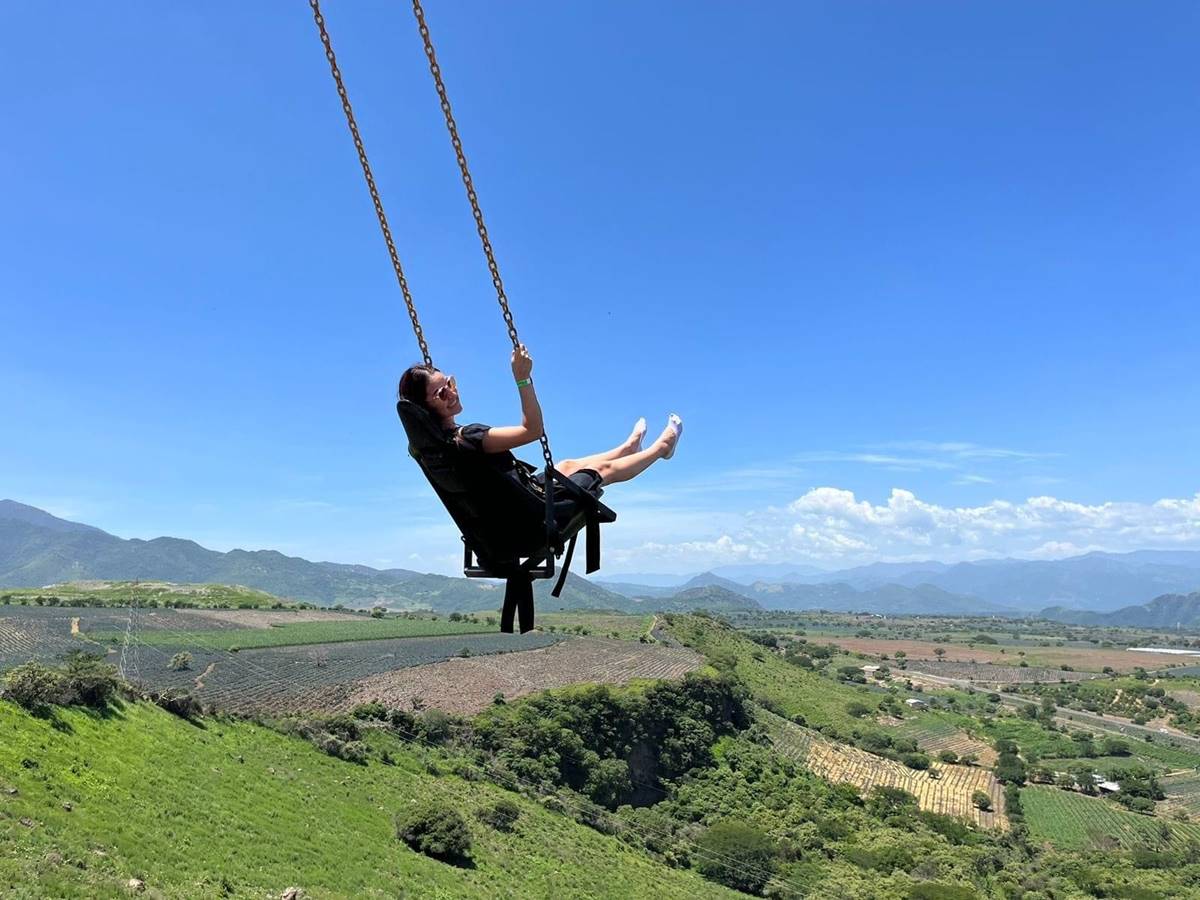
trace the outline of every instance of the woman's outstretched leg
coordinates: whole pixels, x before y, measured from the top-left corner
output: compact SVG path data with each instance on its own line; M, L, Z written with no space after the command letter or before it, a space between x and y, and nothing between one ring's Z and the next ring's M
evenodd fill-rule
M568 459L559 461L556 465L559 471L568 476L582 469L590 469L598 471L598 466L603 462L622 458L642 451L642 445L646 430L646 422L644 418L640 418L629 436L624 443L608 451L579 458Z
M602 483L606 485L631 480L656 461L671 455L680 435L681 423L678 427L670 421L666 428L650 448L615 459L599 461L593 468L601 477Z

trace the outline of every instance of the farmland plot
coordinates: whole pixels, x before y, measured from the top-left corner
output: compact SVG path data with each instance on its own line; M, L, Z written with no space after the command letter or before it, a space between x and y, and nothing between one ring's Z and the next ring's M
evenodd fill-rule
M1141 847L1179 846L1188 841L1200 839L1200 824L1173 822L1164 818L1142 815L1128 811L1111 801L1050 787L1032 786L1021 791L1021 800L1031 837L1069 849L1103 849Z
M1200 817L1200 772L1194 770L1180 773L1167 775L1160 778L1160 783L1167 798L1160 806L1170 813L1182 811L1192 818Z
M915 739L921 750L935 755L943 751L951 751L960 756L973 754L982 766L991 767L997 759L997 754L989 743L956 728L951 724L925 716L919 718L906 720L895 726L896 735Z
M472 656L511 653L545 647L564 639L555 636L535 634L521 635L489 634L365 641L294 647L283 647L231 652L194 643L167 645L138 644L131 655L130 677L149 690L172 688L191 691L198 700L226 711L271 712L324 708L329 696L343 696L357 680L453 658L464 652ZM184 671L171 670L170 662L175 653L185 651L192 655L191 665Z
M834 783L848 783L860 789L864 794L877 785L902 789L916 796L921 809L962 818L986 828L1007 829L1008 823L1004 813L1003 788L990 771L979 768L934 762L933 767L940 777L930 777L929 773L911 769L904 765L847 745L832 742L817 733L777 717L770 717L776 750L799 762L816 774ZM972 805L974 791L982 791L990 796L993 812L983 812Z
M640 679L673 679L700 668L704 660L692 650L599 639L571 639L544 649L500 656L460 658L381 674L313 695L310 699L317 707L344 711L364 702L381 702L390 707L408 707L414 698L420 698L428 706L463 715L474 714L490 705L498 692L511 699L543 690L590 682L618 684Z
M939 662L918 661L909 663L905 672L916 672L948 678L965 680L985 684L1013 684L1052 683L1090 680L1099 677L1096 672L1067 671L1053 668L1034 666L1025 667L984 664L968 662Z

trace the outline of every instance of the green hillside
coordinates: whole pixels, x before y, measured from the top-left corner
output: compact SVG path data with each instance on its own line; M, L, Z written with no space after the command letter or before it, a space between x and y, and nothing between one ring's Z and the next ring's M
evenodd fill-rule
M129 878L144 880L149 896L186 897L248 896L277 897L289 886L301 886L309 897L628 897L629 884L661 898L737 896L691 872L671 869L612 838L494 785L427 771L434 763L384 734L371 736L376 749L387 746L395 764L355 765L323 754L309 744L247 722L208 721L197 727L147 704L129 704L107 716L61 709L53 719L37 718L8 703L0 702L0 893L15 898L125 896ZM473 865L462 868L435 861L409 850L394 837L393 817L415 801L435 797L459 809L471 824ZM475 820L474 812L503 798L514 800L522 810L514 832L505 834Z

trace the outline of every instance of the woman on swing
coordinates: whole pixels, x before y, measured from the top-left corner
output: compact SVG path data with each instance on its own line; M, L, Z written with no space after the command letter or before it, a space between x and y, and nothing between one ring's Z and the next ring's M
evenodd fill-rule
M511 367L522 402L522 421L520 425L492 427L480 424L458 425L456 417L463 409L455 378L429 365L414 365L403 373L399 383L399 396L426 410L440 425L447 439L462 449L487 455L489 461L504 471L518 471L510 450L538 441L543 433L542 411L531 379L533 360L522 343L512 354ZM579 458L556 461L556 469L585 490L598 496L601 486L631 480L659 459L671 459L684 429L679 415L671 414L663 431L650 448L642 449L647 426L644 418L639 419L626 441L608 451ZM532 477L540 482L545 476L540 473Z

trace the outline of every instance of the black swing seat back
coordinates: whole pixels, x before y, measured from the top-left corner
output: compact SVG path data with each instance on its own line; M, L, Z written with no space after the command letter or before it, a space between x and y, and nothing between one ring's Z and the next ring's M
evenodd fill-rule
M508 580L501 628L510 631L514 605L520 613L522 633L533 628L532 581L555 575L555 558L566 550L562 573L551 595L560 596L580 530L587 532L586 572L596 572L600 563L599 525L615 521L616 513L555 469L548 470L546 491L528 479L537 469L518 459L526 478L519 479L489 464L479 453L458 448L444 433L426 409L401 398L396 407L409 441L409 450L463 535L465 577L502 578Z

